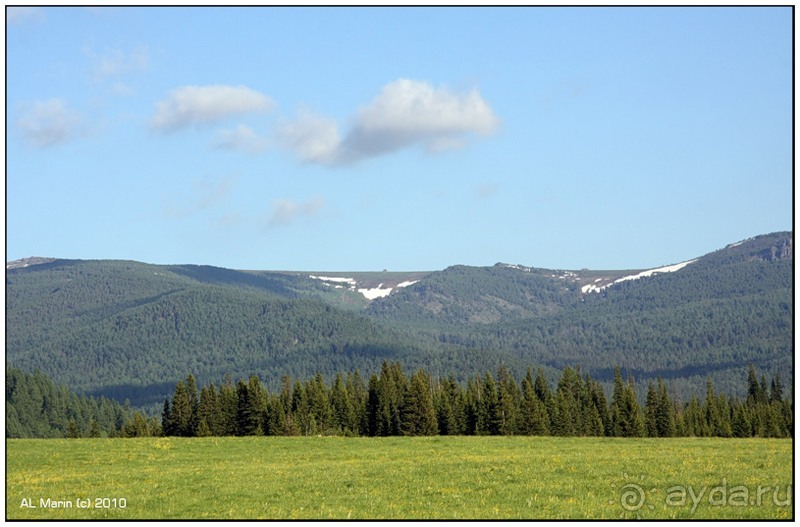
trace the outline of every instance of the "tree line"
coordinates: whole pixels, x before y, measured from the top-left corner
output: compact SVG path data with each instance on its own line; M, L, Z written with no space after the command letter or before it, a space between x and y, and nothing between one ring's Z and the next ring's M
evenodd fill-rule
M451 377L437 379L421 368L408 377L399 362L383 362L379 373L363 378L358 371L337 374L329 386L320 373L304 382L283 376L279 390L270 392L255 375L234 384L228 376L219 388L212 383L199 389L192 374L177 383L172 397L165 398L160 427L150 426L141 414L133 414L140 427L130 430L131 435L201 436L304 435L385 436L410 435L530 435L648 437L696 436L742 437L793 437L793 410L791 400L785 395L779 374L768 384L764 376L759 380L752 365L748 371L746 398L718 395L709 377L703 401L695 395L686 403L671 396L664 380L649 381L644 402L637 400L634 378L623 379L620 369L616 367L610 400L601 385L578 367L565 367L555 387L550 385L542 369L530 370L519 383L504 365L494 375L488 372L469 379L464 386Z
M28 373L12 367L6 367L6 437L12 438L33 437L47 438L70 437L113 437L121 435L130 435L132 423L137 419L143 419L149 423L147 431L153 434L160 433L160 424L157 419L146 420L140 413L135 415L131 406L105 397L94 397L80 396L71 392L63 385L55 385L48 377L38 370Z

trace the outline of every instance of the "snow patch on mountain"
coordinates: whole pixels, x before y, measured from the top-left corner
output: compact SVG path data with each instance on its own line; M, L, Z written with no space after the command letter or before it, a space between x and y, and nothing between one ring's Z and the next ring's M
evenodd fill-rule
M406 281L402 282L393 287L384 287L385 283L381 283L376 287L360 287L356 279L347 277L335 277L316 275L309 275L309 278L323 282L326 285L338 289L346 288L350 291L358 292L363 295L366 299L371 300L388 296L396 288L401 288L411 286L420 280Z
M592 284L586 284L581 287L581 292L585 294L593 292L599 292L612 285L631 280L636 280L645 277L649 277L659 273L666 273L678 271L688 265L697 261L697 259L693 259L685 262L648 270L632 275L624 276L604 285L596 285L597 280Z
M366 298L370 300L374 300L374 299L388 296L392 292L393 288L383 288L384 283L380 283L378 287L374 288L364 288L358 289L358 292L362 294Z
M648 277L654 274L659 273L675 272L698 260L694 259L688 261L655 269L644 271L635 275L627 276L616 280L612 283L618 283L629 280L635 280L644 277Z

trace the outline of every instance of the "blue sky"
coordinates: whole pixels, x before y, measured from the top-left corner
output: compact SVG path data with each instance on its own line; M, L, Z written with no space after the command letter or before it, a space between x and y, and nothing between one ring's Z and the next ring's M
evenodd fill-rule
M243 269L324 270L436 270L454 264L491 265L499 261L539 267L571 269L649 268L679 262L754 235L792 228L792 14L789 8L568 8L28 8L7 10L6 228L7 260L36 255L68 258L129 259L155 263L196 263Z

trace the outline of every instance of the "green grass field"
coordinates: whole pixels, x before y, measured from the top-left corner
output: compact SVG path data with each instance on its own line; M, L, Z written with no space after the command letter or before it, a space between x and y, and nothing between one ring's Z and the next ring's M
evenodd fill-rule
M405 519L624 518L792 518L792 440L674 438L670 439L559 438L546 437L304 438L253 438L7 440L7 519L295 519L364 519L401 518Z

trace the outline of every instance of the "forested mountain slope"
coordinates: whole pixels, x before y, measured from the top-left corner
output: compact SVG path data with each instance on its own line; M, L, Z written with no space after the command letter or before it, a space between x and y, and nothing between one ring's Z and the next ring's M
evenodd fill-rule
M501 363L519 375L529 366L543 366L553 380L563 366L579 364L598 381L609 381L615 365L643 380L660 376L671 380L673 390L702 393L706 375L712 376L720 392L736 390L749 363L768 376L790 371L793 357L793 233L773 233L737 243L694 260L655 270L595 271L548 270L505 264L488 267L453 266L438 272L396 273L350 273L241 271L194 265L163 266L124 261L29 259L6 264L7 364L28 371L38 370L80 392L131 399L134 404L154 404L190 372L201 382L219 382L227 373L236 378L257 374L271 387L285 374L305 379L319 371L326 375L360 368L364 374L377 370L383 360L401 360L409 371L417 367L463 380L477 372L494 370Z

